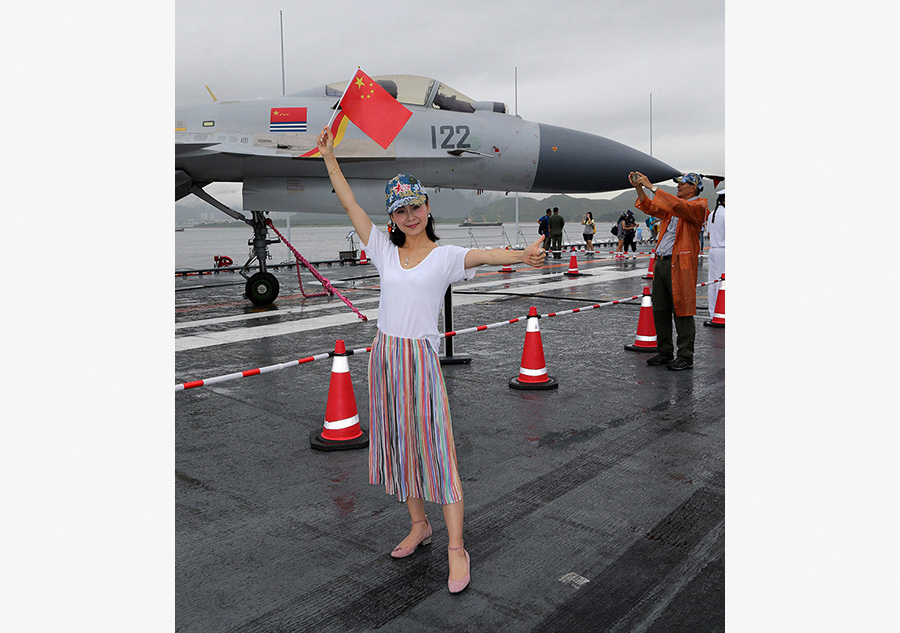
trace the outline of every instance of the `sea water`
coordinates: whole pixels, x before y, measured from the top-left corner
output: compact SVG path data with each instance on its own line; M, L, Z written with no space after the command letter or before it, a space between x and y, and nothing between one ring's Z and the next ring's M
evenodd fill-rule
M247 242L253 239L253 230L247 224L234 226L209 228L195 227L175 232L175 269L202 269L215 267L214 256L229 256L236 265L243 265L250 256L250 247ZM340 251L361 250L361 241L348 221L347 226L304 226L292 225L289 232L286 227L275 227L303 257L312 262L339 259ZM521 221L519 226L520 234L516 241L514 223L488 227L459 227L455 224L437 224L435 230L440 239L440 244L453 244L468 248L494 248L527 244L537 239L536 222ZM270 263L278 263L295 260L293 254L283 242L269 245ZM269 228L268 239L278 239L277 235Z

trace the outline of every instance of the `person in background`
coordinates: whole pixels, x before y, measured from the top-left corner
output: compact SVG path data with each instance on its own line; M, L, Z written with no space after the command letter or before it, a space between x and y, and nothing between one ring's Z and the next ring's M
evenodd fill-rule
M551 215L551 210L549 207L546 211L545 215L538 219L539 227L539 234L543 235L543 241L542 248L549 253L550 245L549 219Z
M633 212L630 209L626 211L624 227L623 254L623 258L627 257L627 252L630 245L633 253L636 253L636 246L634 241L635 237L635 232L637 225Z
M668 369L678 371L693 368L696 303L696 287L698 270L699 240L698 234L708 211L706 198L698 197L703 188L701 176L695 172L674 178L678 184L675 196L653 186L647 177L639 172L630 172L629 178L638 196L634 206L643 212L660 219L660 236L656 246L656 262L651 293L654 323L657 336L657 354L646 361L651 365L666 365ZM677 334L677 356L672 334L673 317ZM646 194L645 188L655 195L652 199Z
M646 221L646 225L650 230L650 238L651 242L655 243L657 239L659 220L653 217L648 217Z
M584 214L582 221L583 229L583 238L586 244L586 256L593 256L594 252L592 243L595 230L595 223L591 212L589 211Z
M707 216L707 224L709 232L710 242L708 254L708 281L711 282L720 278L725 272L725 189L717 193L716 208ZM709 314L711 320L714 314L718 291L721 284L708 285Z
M554 258L561 259L561 254L563 230L565 223L563 216L559 215L559 209L554 206L552 214L549 219L550 238L550 248Z
M425 501L440 503L448 532L449 592L458 594L470 582L470 557L463 544L463 499L450 416L449 403L437 353L440 339L437 322L444 294L452 282L473 277L475 266L522 263L537 267L544 262L540 238L523 250L489 249L467 249L454 245L439 246L427 194L419 180L407 174L399 174L386 184L386 209L392 224L387 237L383 234L359 205L334 156L334 137L326 127L317 138L317 145L336 194L379 273L381 286L377 331L369 359L370 436L369 457L369 482L384 485L387 492L406 502L412 525L409 533L391 553L394 558L403 558L413 554L420 545L430 545L433 531L425 512Z
M624 259L625 257L623 250L625 235L625 226L627 219L627 214L623 212L617 220L617 232L616 234L618 242L616 248L614 259Z

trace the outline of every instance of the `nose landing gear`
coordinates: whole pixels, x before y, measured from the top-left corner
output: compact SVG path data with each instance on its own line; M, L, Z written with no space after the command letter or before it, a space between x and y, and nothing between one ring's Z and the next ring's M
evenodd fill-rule
M267 239L266 219L261 211L252 211L252 219L247 222L253 227L254 236L247 244L252 247L252 254L239 273L247 279L245 287L245 297L256 305L268 305L274 302L279 293L279 282L275 276L266 270L266 261L269 257L268 244L280 243L280 239ZM259 271L248 277L247 272L255 259L259 262Z
M179 196L176 188L176 200L188 193L192 193L209 204L237 220L242 221L251 226L254 232L254 237L247 242L252 248L250 257L239 272L247 281L245 288L245 297L256 305L268 305L274 302L279 292L279 284L277 278L266 270L266 261L269 257L268 244L281 243L279 239L269 240L263 211L251 211L252 215L251 219L223 204L204 191L201 185L193 182L188 175L183 172L176 171L176 186L180 182L187 192ZM250 266L256 260L259 264L259 272L249 275Z

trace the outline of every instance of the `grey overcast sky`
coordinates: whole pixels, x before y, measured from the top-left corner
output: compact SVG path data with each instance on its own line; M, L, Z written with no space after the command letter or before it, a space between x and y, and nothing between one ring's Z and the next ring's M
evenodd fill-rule
M679 10L671 0L630 1L590 0L550 3L543 0L457 0L453 2L344 0L317 2L206 0L178 0L175 5L175 103L210 102L207 84L219 100L276 96L282 93L281 31L280 12L283 17L285 93L348 79L359 65L367 74L411 74L435 77L474 99L502 101L528 120L559 125L605 136L650 153L651 97L652 92L652 155L683 171L722 174L725 170L725 0L697 0L685 4L690 10Z

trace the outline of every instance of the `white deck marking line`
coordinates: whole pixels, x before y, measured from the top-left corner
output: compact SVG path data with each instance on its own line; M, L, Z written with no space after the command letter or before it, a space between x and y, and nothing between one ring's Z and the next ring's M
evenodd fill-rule
M346 305L336 300L332 302L309 306L299 306L271 311L263 311L255 313L217 317L180 322L175 324L175 331L187 329L227 323L237 323L259 319L264 319L278 316L327 310ZM502 278L470 283L459 287L471 290L483 289L508 285L510 281L524 281L543 278L547 274L537 273L529 275L521 275L513 279ZM619 278L625 278L636 275L636 271L596 270L590 274L594 281L603 281ZM369 305L378 301L377 296L356 300L353 305ZM554 282L542 282L546 285Z
M248 328L243 328L175 338L175 352L203 348L218 345L243 342L277 336L312 330L324 329L336 326L361 322L355 314L349 311L283 323L264 325ZM371 322L377 319L377 309L366 315Z
M180 322L175 325L175 330L227 323L242 322L257 319L272 318L270 317L292 314L313 312L331 309L338 307L346 307L345 303L334 297L334 302L309 306L298 306L290 308L254 313L211 318ZM364 304L378 303L378 297L371 297L353 301L354 305L358 307Z
M357 316L351 312L342 312L281 323L261 325L249 328L244 327L223 331L175 337L175 352L209 347L217 345L243 342L277 336L350 324L360 322ZM645 270L629 271L599 271L588 276L575 278L563 278L557 281L544 282L523 286L517 286L509 290L522 294L537 294L560 287L576 287L617 278L625 278L643 275ZM478 295L460 294L454 296L454 306L469 305L492 300ZM499 285L507 284L509 280L493 281L463 285L460 289L472 290L485 289ZM273 314L264 312L262 315L239 315L235 317L221 317L230 321L241 321ZM377 320L377 309L366 311L370 322ZM315 306L318 309L345 307L345 303L336 304L329 306ZM214 322L224 322L219 319L210 319L202 322L202 326ZM545 273L531 276L535 279L545 278ZM357 303L377 301L374 297ZM531 279L519 277L518 282ZM276 313L284 314L288 311ZM197 327L195 320L193 327Z

